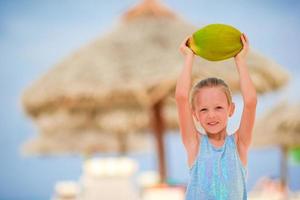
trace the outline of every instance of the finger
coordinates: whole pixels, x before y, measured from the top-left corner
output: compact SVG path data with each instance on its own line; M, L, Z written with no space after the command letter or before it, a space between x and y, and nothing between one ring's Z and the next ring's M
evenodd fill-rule
M249 46L246 35L243 33L241 37L243 45L243 48L248 49Z
M187 43L189 39L191 36L187 36L183 41L182 45L187 46Z
M248 48L249 45L249 41L248 38L244 32L243 34L244 42L244 46L245 44Z
M241 40L243 44L243 46L246 42L245 37L244 39L244 34L242 32L240 39L241 37Z
M249 40L246 34L244 33L243 32L244 38L247 44L249 44Z
M190 35L186 37L185 40L185 41L189 40L189 38L193 37Z
M182 41L181 45L180 43L180 47L181 49L185 48L186 44L185 45L185 41Z

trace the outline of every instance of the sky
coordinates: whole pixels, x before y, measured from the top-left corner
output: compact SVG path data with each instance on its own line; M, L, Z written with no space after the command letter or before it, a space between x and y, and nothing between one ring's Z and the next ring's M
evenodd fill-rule
M0 146L0 199L49 199L53 191L53 186L56 181L63 179L77 179L81 172L81 158L77 156L61 157L41 157L37 158L23 157L20 152L20 146L28 139L34 137L37 133L36 128L30 119L23 112L20 99L22 93L29 85L57 63L83 45L110 31L114 27L118 25L121 14L131 6L140 1L134 0L114 0L106 1L80 0L70 1L46 0L42 1L32 0L9 1L0 0L0 87L1 91L0 124L1 135ZM259 1L231 0L212 0L208 1L200 0L173 1L167 0L162 1L190 23L200 27L204 24L215 23L231 24L247 34L250 40L251 48L272 59L286 69L292 78L288 86L277 92L259 96L258 117L277 103L283 100L287 100L292 103L299 102L300 70L299 71L300 33L300 2L295 0L286 1L272 0ZM250 188L262 174L278 175L279 171L278 163L280 158L280 151L276 148L266 149L263 153L258 150L251 151L249 159L249 168L253 175L249 180ZM180 180L186 180L187 174L185 167L185 153L177 135L171 134L166 136L166 142L169 172L171 177ZM149 153L145 155L131 155L140 161L142 169L154 169L156 165L155 154ZM300 167L291 165L291 187L300 190ZM229 125L233 129L236 125L237 118ZM239 95L233 98L239 103L241 99ZM183 155L174 160L174 158L177 154Z

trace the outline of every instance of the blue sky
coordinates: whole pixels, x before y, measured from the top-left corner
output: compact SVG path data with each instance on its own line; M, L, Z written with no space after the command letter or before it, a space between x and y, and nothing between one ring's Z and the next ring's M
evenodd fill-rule
M23 158L20 154L20 145L27 139L34 136L36 132L34 125L23 113L20 102L21 93L31 82L39 77L55 64L78 48L105 33L118 24L121 15L126 9L139 1L135 0L86 1L80 0L52 1L48 0L42 1L33 0L23 1L10 1L0 0L0 77L1 97L0 128L1 132L0 149L1 168L0 175L0 199L49 199L53 189L54 182L61 179L77 179L81 171L81 159L77 157L43 158ZM175 1L167 0L163 2L192 24L200 27L204 24L215 23L227 23L235 26L248 35L253 49L271 58L283 66L290 72L292 79L289 86L278 92L261 96L259 101L258 116L283 98L293 102L299 101L300 72L299 68L300 36L300 2L295 0L291 1L268 0L264 1L256 0L252 1L238 0L212 0L208 1L198 0ZM180 179L186 178L185 164L180 164L181 168L172 167L179 162L185 163L185 156L178 138L168 136L167 145L169 169L171 176ZM278 174L279 153L277 149L272 149L264 152L260 158L261 166L269 157L272 161L267 167L255 167L257 153L255 149L250 155L251 160L249 166L255 175L249 180L252 185L259 175L266 174L270 170L274 174ZM142 169L155 169L155 156L151 154L147 156L137 156L142 162ZM293 174L291 181L294 188L300 189L299 175ZM182 155L179 160L172 159L179 148ZM291 166L291 171L299 174L299 167ZM240 97L236 95L235 100L240 103Z

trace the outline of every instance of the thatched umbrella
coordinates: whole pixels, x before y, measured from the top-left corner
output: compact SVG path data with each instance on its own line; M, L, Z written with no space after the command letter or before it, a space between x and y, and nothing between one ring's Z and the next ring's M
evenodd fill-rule
M122 22L109 33L97 39L68 57L53 68L24 92L23 99L23 104L27 113L34 118L40 128L40 132L50 135L54 132L50 127L58 127L54 130L69 130L68 125L79 126L81 131L97 127L98 132L104 131L110 133L120 128L123 138L129 128L133 133L147 130L151 127L156 136L161 178L164 179L166 175L163 142L163 133L166 128L177 128L175 104L173 96L177 78L184 60L178 51L178 46L184 38L194 32L198 28L187 23L165 6L154 0L146 0L131 9L123 15ZM249 56L249 69L256 88L261 93L276 89L285 84L288 78L286 72L275 63L252 51ZM210 62L203 60L197 60L193 72L195 80L210 76L218 76L225 79L234 91L238 91L239 82L237 73L232 59L221 62ZM53 123L47 128L41 128L39 121L40 116L56 119L55 113L62 111L66 113L60 124ZM166 106L166 114L161 113ZM118 114L107 115L112 112ZM140 116L132 119L131 116ZM117 119L120 123L115 125Z
M253 141L253 147L279 146L282 152L281 167L281 182L284 189L287 185L288 173L287 167L288 161L288 156L289 150L300 147L300 104L289 105L287 102L284 102L279 104L271 110L265 114L265 116L257 122L254 130Z

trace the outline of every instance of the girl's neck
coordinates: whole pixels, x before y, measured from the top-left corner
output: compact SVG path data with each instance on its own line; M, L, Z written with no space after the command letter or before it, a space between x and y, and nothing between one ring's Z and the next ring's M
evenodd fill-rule
M225 140L225 139L227 135L227 133L226 128L224 129L218 133L213 134L206 132L208 133L206 133L209 139L217 141L221 141Z

